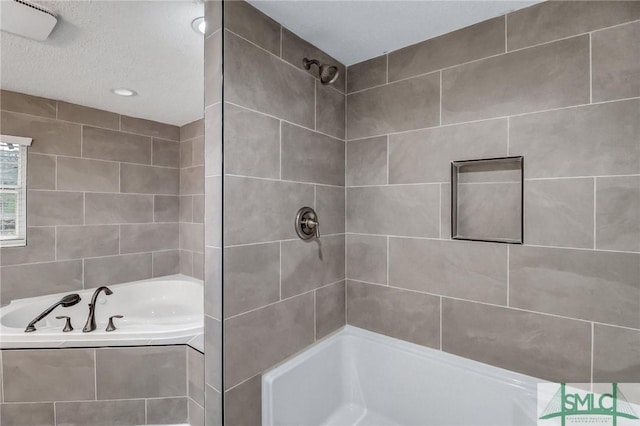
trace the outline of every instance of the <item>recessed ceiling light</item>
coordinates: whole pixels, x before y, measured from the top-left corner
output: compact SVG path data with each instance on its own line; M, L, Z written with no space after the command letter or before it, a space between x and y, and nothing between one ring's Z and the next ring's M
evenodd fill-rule
M115 89L111 89L111 92L119 96L128 97L136 96L137 92L131 89L125 88L113 88Z
M195 31L199 34L205 34L206 28L206 23L204 17L199 17L193 20L191 25L194 31Z

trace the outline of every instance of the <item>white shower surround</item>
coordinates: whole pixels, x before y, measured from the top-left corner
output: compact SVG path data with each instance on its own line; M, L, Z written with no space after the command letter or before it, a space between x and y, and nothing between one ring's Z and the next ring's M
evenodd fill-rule
M202 341L203 325L203 281L183 275L172 275L163 277L107 286L114 292L108 297L102 292L97 300L96 317L97 329L86 334L82 330L89 312L88 304L95 289L76 291L83 299L75 306L64 308L58 307L44 319L37 323L35 332L28 333L24 331L27 324L41 312L71 292L16 300L0 309L0 349L18 348L22 349L35 348L121 346L148 345L183 344ZM74 330L66 333L62 331L65 320L55 318L62 315L71 317ZM116 331L105 332L109 316L124 315L123 319L115 319Z
M340 331L285 362L262 376L262 426L369 425L383 426L400 425L448 425L462 426L537 425L537 386L542 380L350 326L346 326Z

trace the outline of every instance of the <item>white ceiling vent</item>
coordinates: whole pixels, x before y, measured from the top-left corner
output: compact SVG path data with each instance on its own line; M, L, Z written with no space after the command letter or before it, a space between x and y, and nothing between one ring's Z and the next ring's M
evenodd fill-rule
M0 29L27 38L42 41L46 40L57 23L57 17L53 12L41 6L22 0L12 0L8 1L0 1L1 10Z

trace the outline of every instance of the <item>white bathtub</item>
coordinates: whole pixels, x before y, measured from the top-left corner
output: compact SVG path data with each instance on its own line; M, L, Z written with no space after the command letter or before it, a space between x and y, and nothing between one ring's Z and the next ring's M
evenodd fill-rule
M262 402L263 426L282 426L351 425L374 426L408 425L417 426L536 425L536 384L544 381L353 327L347 326L342 330L299 354L264 375L262 379Z
M87 333L82 333L89 311L88 305L95 289L77 291L82 300L72 307L58 307L44 319L37 323L35 332L25 333L25 328L30 321L47 308L57 302L62 296L73 292L16 300L0 309L0 348L79 347L178 344L199 341L203 331L203 281L180 275L176 275L107 286L114 292L111 296L101 293L97 301L96 314L97 330ZM123 314L124 318L115 320L116 330L111 332L105 332L109 316ZM71 317L74 330L70 332L63 332L64 320L55 318L62 315Z

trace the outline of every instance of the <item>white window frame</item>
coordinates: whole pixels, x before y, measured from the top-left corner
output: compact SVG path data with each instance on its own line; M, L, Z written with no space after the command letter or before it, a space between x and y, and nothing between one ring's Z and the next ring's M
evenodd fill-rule
M0 191L10 193L15 191L17 200L16 225L16 236L8 237L0 236L0 247L15 247L26 246L26 230L27 226L26 221L27 174L27 147L30 146L32 139L23 137L4 135L0 135L0 144L10 144L19 146L19 178L18 185L14 186L0 187Z

